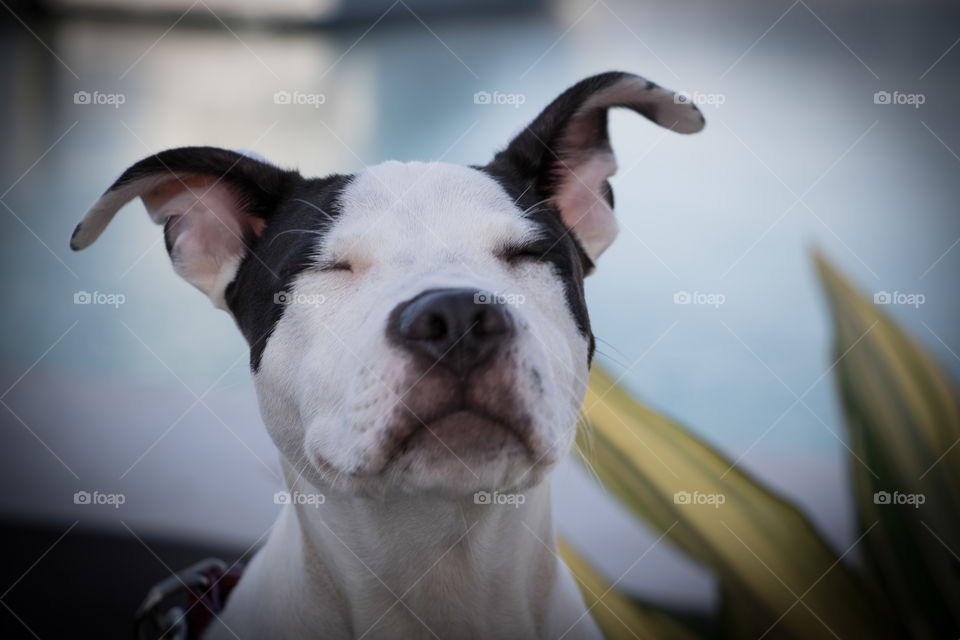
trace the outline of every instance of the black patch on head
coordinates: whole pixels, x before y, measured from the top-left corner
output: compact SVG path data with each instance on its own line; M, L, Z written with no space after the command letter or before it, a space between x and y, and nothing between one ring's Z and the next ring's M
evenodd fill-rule
M525 217L537 225L542 236L544 245L549 247L542 259L552 265L554 271L563 283L567 305L580 333L589 340L588 363L592 361L595 348L595 340L591 331L584 290L584 276L594 265L576 239L563 223L559 211L548 203L540 203L546 196L532 181L522 179L510 159L501 153L493 161L484 167L475 167L497 181L522 210L530 210Z
M339 195L351 177L338 175L317 179L305 179L297 171L289 171L233 151L212 147L185 147L164 151L134 164L108 189L108 193L143 179L166 175L173 180L202 176L210 177L228 188L236 198L236 204L245 214L262 220L266 226L259 238L251 228L243 239L247 250L235 277L225 290L225 300L250 348L250 363L254 373L258 370L266 343L287 305L275 302L275 295L289 290L292 280L304 270L314 264L313 257L318 240L317 233L327 229L340 212ZM168 254L172 254L172 232L181 217L173 216L164 224L164 237ZM210 187L197 187L200 192Z
M217 184L227 187L235 198L237 206L248 215L268 221L272 218L280 202L295 184L303 181L298 172L285 170L234 151L215 147L194 146L170 149L148 157L129 167L111 186L106 193L117 190L140 180L162 176L167 177L174 183L178 180L185 182L193 177L202 176L214 179ZM164 239L167 252L172 256L172 230L179 221L179 216L168 218L164 225ZM200 194L209 189L212 185L191 188ZM243 238L248 247L254 238L250 236ZM76 236L82 225L78 225L72 237Z
M585 302L583 278L594 266L579 241L563 223L561 213L550 201L569 172L567 165L579 165L585 155L611 151L608 133L608 107L626 106L653 120L656 115L653 106L642 102L608 103L586 111L582 108L592 97L632 76L621 72L609 72L585 79L564 92L552 102L487 165L478 168L497 180L523 210L536 205L527 216L538 225L542 233L554 246L544 256L564 283L567 304L579 330L589 340L589 358L591 362L595 346ZM613 207L613 192L606 180L602 186L601 196ZM648 80L644 88L649 89L657 86Z
M306 269L315 265L315 253L319 240L318 234L327 231L341 212L340 195L353 177L342 175L335 175L324 178L314 179L301 179L287 193L285 198L272 213L264 233L248 243L249 251L238 270L236 277L226 288L225 299L250 347L250 364L253 371L258 371L266 343L283 314L286 305L275 300L278 293L289 292L293 280Z
M511 164L518 178L524 181L532 181L545 197L551 195L564 177L563 163L577 161L569 153L591 153L611 151L608 133L608 106L584 112L580 109L592 96L617 84L630 75L622 72L609 72L588 78L569 88L554 100L537 116L535 120L512 140L508 148L498 153L491 164ZM577 125L587 145L568 150L563 142L575 115L581 119ZM640 112L646 117L652 119L654 115L645 104L624 105Z

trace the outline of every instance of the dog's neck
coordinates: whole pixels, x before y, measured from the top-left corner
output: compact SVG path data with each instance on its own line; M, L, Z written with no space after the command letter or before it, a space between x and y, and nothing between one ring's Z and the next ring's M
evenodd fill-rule
M231 597L223 619L224 626L210 636L224 639L239 626L251 637L282 637L317 637L340 638L528 638L539 637L594 638L600 636L591 618L586 614L575 584L557 555L547 481L523 491L523 504L476 504L473 495L458 500L418 495L398 495L373 498L340 493L311 485L284 463L284 471L294 503L299 498L309 503L287 504L263 549L257 554ZM303 497L323 494L323 504Z
M313 486L285 467L290 494L307 495L319 491L326 497L322 505L298 504L291 506L300 525L302 561L310 582L322 587L332 582L350 615L355 638L374 628L367 637L388 633L395 638L397 625L413 623L415 635L430 635L429 629L449 624L451 617L467 624L466 616L476 617L475 625L488 624L498 618L528 625L537 637L543 633L557 562L548 483L544 482L522 493L523 504L477 504L473 494L455 500L448 497L397 494L373 498L335 492Z

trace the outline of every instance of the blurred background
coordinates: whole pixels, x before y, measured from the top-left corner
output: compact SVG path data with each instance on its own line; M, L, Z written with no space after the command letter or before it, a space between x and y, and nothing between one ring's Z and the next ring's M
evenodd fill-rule
M687 95L704 110L708 127L698 136L679 137L625 111L611 114L611 136L621 169L613 182L622 232L586 285L601 363L639 398L681 422L803 509L839 553L856 538L845 436L831 373L830 324L810 258L814 248L824 253L936 355L956 380L960 371L960 210L960 126L960 4L795 0L748 2L591 0L492 2L286 0L277 2L206 0L10 2L1 2L0 239L2 322L0 326L0 522L5 540L0 618L4 637L54 637L76 625L124 634L130 614L151 584L207 554L237 558L262 540L279 508L271 498L281 486L276 453L260 421L243 342L231 319L173 273L160 237L139 202L129 205L91 250L73 255L66 244L79 217L128 164L165 148L192 144L250 149L307 175L350 172L390 159L482 164L562 90L587 75L613 69L635 72ZM717 600L711 577L621 507L572 460L553 476L558 529L618 586L654 602L705 612ZM123 494L123 505L74 504L77 491ZM476 100L479 91L502 99Z

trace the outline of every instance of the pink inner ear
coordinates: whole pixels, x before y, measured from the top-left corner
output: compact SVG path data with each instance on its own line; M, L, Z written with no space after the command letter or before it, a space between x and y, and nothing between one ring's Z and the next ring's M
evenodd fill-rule
M164 204L183 192L192 191L199 196L208 190L215 180L204 176L179 176L153 188L141 196L149 211L160 209Z
M142 196L151 217L160 222L173 218L168 234L174 266L179 274L213 299L214 303L223 306L222 292L232 279L246 250L245 241L250 233L259 236L265 228L265 221L243 211L238 205L238 198L229 186L214 178L203 176L188 176L162 184Z
M613 154L608 151L600 151L569 159L558 168L563 177L554 200L567 227L571 229L590 258L594 260L612 243L618 233L618 225L614 214L603 195L604 181L615 173L617 166Z
M209 240L214 241L219 229L231 236L238 236L242 239L251 231L256 237L261 235L266 225L263 219L248 214L238 207L238 199L231 188L221 180L207 176L191 176L187 175L164 183L152 189L141 197L148 211L158 222L163 223L168 216L177 215L206 213L209 230ZM177 224L171 231L175 239L186 225Z

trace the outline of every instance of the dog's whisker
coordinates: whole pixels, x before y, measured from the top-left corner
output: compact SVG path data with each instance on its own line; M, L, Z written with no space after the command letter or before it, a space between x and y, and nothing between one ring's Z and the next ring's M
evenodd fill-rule
M556 197L552 196L551 197L545 198L540 201L535 203L531 205L521 212L521 216L527 217L526 216L532 213L532 210L541 205L551 201Z
M595 353L614 363L620 367L624 370L629 370L630 366L623 361L611 354L604 351L600 349L595 349Z
M628 355L618 348L612 343L595 334L595 339L597 342L601 342L605 345L611 348L616 354L625 359L629 359ZM614 359L613 357L606 353L603 353L604 356L610 359L619 365L624 366L621 362ZM628 366L623 368L629 368Z
M574 443L573 448L574 454L579 457L587 473L591 478L595 484L605 490L605 487L589 456L584 452L578 443Z
M336 220L328 213L316 204L300 198L294 198L291 200L305 204L310 207L327 217L330 222L335 222Z
M470 544L470 539L469 535L470 528L468 525L466 517L462 506L458 501L457 508L459 512L464 529L464 541L467 546L471 545Z
M321 237L326 236L325 232L320 230L302 229L291 229L289 230L285 230L278 233L271 239L270 243L271 245L281 236L285 235L289 233L297 233L302 234L315 235Z
M535 185L532 181L520 194L520 195L516 197L513 204L517 206L519 202L528 191Z

